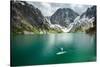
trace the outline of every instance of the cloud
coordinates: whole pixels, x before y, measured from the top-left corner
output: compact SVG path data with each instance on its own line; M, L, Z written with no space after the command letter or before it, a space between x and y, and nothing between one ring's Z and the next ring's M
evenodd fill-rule
M62 8L70 8L74 10L76 12L80 14L81 14L86 11L87 8L91 6L92 5L82 5L76 4L72 4L58 3L54 3L40 2L35 2L29 1L27 2L33 5L37 8L41 10L42 14L45 16L50 16L55 12L56 12L57 9Z
M87 10L87 8L88 8L92 5L83 5L75 4L71 4L70 7L71 8L78 13L81 14Z

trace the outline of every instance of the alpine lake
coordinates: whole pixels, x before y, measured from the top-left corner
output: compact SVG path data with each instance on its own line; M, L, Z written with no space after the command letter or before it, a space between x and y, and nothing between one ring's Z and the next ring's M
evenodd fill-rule
M12 36L11 34L11 66L17 66L32 65L36 65L51 64L68 63L85 62L96 61L96 37L95 35L91 35L84 33L61 33L57 34L42 34L26 35L18 35ZM58 52L62 52L65 51L65 53L60 53Z

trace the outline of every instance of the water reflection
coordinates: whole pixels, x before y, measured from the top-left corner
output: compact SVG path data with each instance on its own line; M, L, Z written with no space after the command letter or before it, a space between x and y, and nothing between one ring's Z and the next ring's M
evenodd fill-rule
M49 50L49 53L51 51L52 52L54 48L55 49L59 49L58 50L62 47L63 49L65 45L66 47L71 43L73 39L73 35L66 33L62 33L64 34L55 34L47 35L46 39L47 38L46 42L45 40L45 44L46 44L44 49L43 52L47 51L48 52L48 49L53 49L51 50Z
M43 64L60 63L65 63L74 62L91 61L95 61L96 59L96 42L95 38L96 39L94 35L92 36L86 35L88 34L80 33L64 33L60 34L54 34L38 35L19 35L13 38L11 43L12 49L12 57L13 55L12 59L13 65L26 65L31 64L35 65L39 64ZM64 51L68 52L60 55L55 54L58 53L60 50L61 52L61 47Z

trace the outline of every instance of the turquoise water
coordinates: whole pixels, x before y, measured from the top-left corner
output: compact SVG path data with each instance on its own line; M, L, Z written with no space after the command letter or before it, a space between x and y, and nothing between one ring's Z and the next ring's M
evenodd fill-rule
M12 35L11 40L11 65L15 66L30 65L34 65L51 64L64 63L81 62L96 61L96 37L95 35L91 35L83 33L63 33L61 34L49 34L33 35L17 35L13 37ZM59 55L55 54L60 51L60 48L64 48L62 49L67 52L67 53Z

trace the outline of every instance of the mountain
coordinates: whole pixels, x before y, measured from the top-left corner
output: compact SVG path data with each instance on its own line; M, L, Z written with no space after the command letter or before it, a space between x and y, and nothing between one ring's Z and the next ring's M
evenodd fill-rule
M81 18L86 17L90 18L95 17L96 19L96 6L93 6L89 8L80 16Z
M41 32L42 30L42 32L48 30L49 28L48 23L44 17L39 9L34 7L33 5L26 3L28 2L22 1L11 1L11 32L18 34L27 34L31 33L29 34L37 33Z
M96 6L91 6L93 7L88 8L83 14L75 18L74 22L69 25L70 27L68 28L72 27L71 28L70 32L75 32L79 31L83 32L81 31L86 32L95 32L96 30Z
M93 18L94 17L93 25L94 26L85 31L88 33L91 32L93 32L91 33L96 32L96 26L97 18L96 20L97 17L96 16L97 12L96 14L97 10L96 12L96 6L94 6L92 7L87 9L86 14L86 16L90 17L88 18Z
M74 12L72 9L68 8L60 8L51 16L50 20L52 24L58 24L62 26L66 27L71 23L72 23L77 16L79 16L78 13Z
M69 32L78 32L78 31L90 33L88 32L95 32L96 30L96 6L93 6L87 9L84 13L80 15L71 9L69 8L60 8L51 16L43 16L43 15L39 9L35 7L34 7L33 3L32 5L28 3L25 1L11 1L10 6L11 6L10 10L11 10L10 16L11 26L11 33L18 34L41 34L54 33Z
M45 16L45 18L50 25L51 23L50 19L51 17L51 16Z

